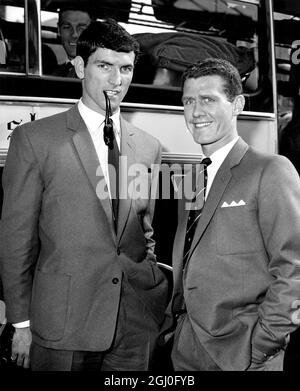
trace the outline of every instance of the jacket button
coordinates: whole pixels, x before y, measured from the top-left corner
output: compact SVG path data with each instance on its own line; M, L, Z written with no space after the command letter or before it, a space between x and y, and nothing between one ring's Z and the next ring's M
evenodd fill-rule
M121 252L119 248L117 248L117 255L120 255Z
M117 284L119 281L119 279L117 278L113 278L112 281L113 284Z

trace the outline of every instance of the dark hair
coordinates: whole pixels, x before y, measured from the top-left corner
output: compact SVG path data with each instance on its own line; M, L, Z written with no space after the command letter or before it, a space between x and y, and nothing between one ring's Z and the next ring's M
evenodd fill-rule
M113 19L110 18L102 22L96 21L91 23L81 34L77 42L77 47L76 54L82 57L85 65L86 65L91 54L95 52L99 48L104 48L120 52L130 53L132 50L135 54L135 61L136 63L139 52L139 44L136 39L132 36Z
M60 26L62 23L62 16L64 12L71 11L77 11L82 12L88 14L90 18L92 21L95 20L95 19L92 14L90 9L87 7L81 6L75 7L77 6L73 6L69 5L71 6L66 6L61 8L59 11L58 25Z
M215 58L208 58L202 61L199 61L189 66L184 72L182 76L182 86L187 79L193 78L197 78L205 76L211 76L218 75L223 79L224 83L224 91L229 101L232 102L236 96L241 95L243 90L241 78L238 71L236 67L226 60Z

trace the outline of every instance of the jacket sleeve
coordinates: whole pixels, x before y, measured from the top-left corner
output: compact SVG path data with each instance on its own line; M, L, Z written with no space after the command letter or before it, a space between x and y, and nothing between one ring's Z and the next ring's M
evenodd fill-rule
M29 309L34 269L39 250L38 223L43 187L43 183L40 172L40 168L26 132L27 125L15 129L12 136L3 174L3 183L4 197L2 213L0 224L0 258L1 274L8 321L12 323L18 323L29 319Z
M259 308L259 319L252 336L252 347L267 356L272 355L287 345L289 334L297 328L300 322L299 310L300 306L300 189L300 179L295 169L287 159L278 155L273 161L272 159L263 172L258 193L258 218L269 260L268 269L272 279L264 299Z
M159 178L159 174L161 159L161 146L159 142L158 143L156 156L151 168L151 184L149 197L148 206L143 218L143 225L145 238L146 242L147 258L151 259L156 261L156 257L154 252L155 250L155 242L153 238L153 232L152 221L154 213L155 203L156 199L158 195Z

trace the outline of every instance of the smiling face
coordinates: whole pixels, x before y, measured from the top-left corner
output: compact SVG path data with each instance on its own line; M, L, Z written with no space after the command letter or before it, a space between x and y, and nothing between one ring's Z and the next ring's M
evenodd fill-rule
M79 55L75 59L75 67L77 75L82 81L83 94L82 95L82 101L90 108L100 113L105 114L106 106L105 97L103 91L106 91L111 103L111 108L113 113L117 111L121 103L129 88L133 75L134 62L135 56L134 52L125 53L103 48L98 48L89 58L85 68L83 60Z
M90 17L87 12L72 10L67 10L62 12L58 26L62 44L66 52L69 59L75 58L76 54L76 44L79 36L83 30L87 28L91 21Z
M210 75L196 78L189 78L185 80L183 88L183 95L182 99L184 107L184 114L187 127L191 133L196 143L201 145L206 156L210 155L214 152L234 139L237 135L236 122L238 114L242 111L244 104L244 97L240 94L230 103L224 90L224 81L219 75Z

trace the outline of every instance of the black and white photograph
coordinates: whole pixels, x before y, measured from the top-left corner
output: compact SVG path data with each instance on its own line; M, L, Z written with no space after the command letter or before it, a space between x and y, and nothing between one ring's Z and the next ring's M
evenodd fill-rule
M265 371L264 380L277 382L300 370L300 2L296 0L0 0L0 377L24 379L29 383L42 374L50 380L67 373L98 376L100 389L148 389L152 387L185 390L200 390L204 380L243 384Z

